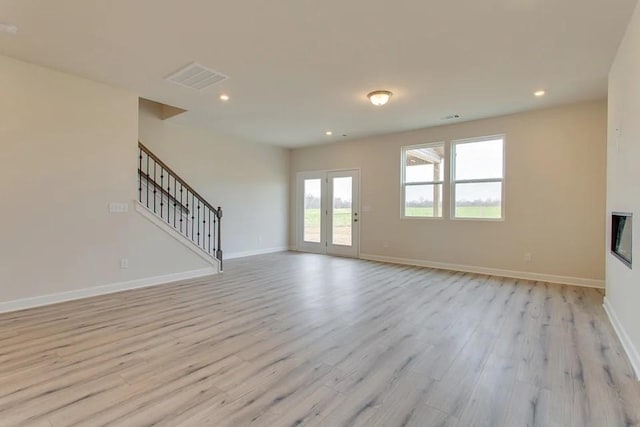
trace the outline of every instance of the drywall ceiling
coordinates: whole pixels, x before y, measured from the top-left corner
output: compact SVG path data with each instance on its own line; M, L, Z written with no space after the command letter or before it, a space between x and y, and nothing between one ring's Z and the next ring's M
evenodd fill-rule
M277 0L273 1L149 0L0 0L0 22L18 25L17 35L0 33L0 53L128 89L141 96L189 110L170 120L253 141L292 147L351 138L426 127L446 123L441 117L457 114L468 120L606 96L606 81L608 70L636 0L346 0ZM163 78L194 60L231 78L200 92L170 83ZM379 109L367 103L366 93L376 89L389 89L395 94L388 105ZM548 92L544 98L534 98L532 93L540 87ZM223 91L232 97L226 104L217 98Z

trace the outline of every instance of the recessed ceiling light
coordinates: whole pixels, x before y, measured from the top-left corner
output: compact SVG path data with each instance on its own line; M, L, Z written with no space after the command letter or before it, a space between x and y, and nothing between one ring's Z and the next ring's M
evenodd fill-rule
M534 91L534 96L539 97L540 97L544 96L546 92L543 90L539 90L535 92Z
M333 132L331 131L327 131L324 133L328 136L334 135L333 134Z
M0 23L0 32L6 33L14 35L17 34L18 29L17 26L9 24L4 24Z
M386 104L389 100L392 95L392 92L384 90L378 90L376 91L370 92L367 96L372 104L376 106L381 106Z
M220 100L224 101L228 101L230 99L229 95L225 94L221 94L219 98Z

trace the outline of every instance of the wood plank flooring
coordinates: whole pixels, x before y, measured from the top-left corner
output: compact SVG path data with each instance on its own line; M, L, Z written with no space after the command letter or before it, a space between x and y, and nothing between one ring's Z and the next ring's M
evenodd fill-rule
M0 426L249 426L631 426L640 425L640 388L603 311L601 290L305 254L280 253L226 262L224 275L126 292L0 315Z

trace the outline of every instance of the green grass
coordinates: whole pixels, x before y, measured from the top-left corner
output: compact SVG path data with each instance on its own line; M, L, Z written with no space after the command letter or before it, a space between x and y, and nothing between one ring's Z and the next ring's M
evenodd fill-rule
M465 206L456 208L456 217L461 218L501 218L501 206ZM429 217L433 216L433 208L429 207L407 207L405 214L409 217Z
M433 208L431 207L406 207L405 210L405 216L412 217L432 217L433 215Z
M463 218L501 218L501 206L468 206L466 207L460 207L456 208L456 217Z
M343 226L349 226L351 223L351 209L345 208L341 209L334 209L334 225L338 227ZM315 227L319 226L320 222L320 209L305 209L305 227Z

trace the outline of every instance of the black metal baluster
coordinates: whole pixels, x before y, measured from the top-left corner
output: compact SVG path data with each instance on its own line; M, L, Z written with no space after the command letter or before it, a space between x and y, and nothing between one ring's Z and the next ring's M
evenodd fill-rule
M203 235L202 242L202 247L205 251L207 246L205 243L206 225L206 207L203 203L203 212L202 231Z
M211 238L210 251L213 256L215 256L215 221L216 223L215 216L215 211L212 211L213 215L211 219L210 218L209 231Z
M160 194L161 198L160 203L160 215L162 220L163 218L163 213L164 199L163 194L164 190L163 185L164 171L164 167L161 166Z
M191 240L194 241L195 241L194 236L194 218L195 218L193 210L194 202L194 196L192 193L192 210L191 221L192 225L191 230Z
M223 253L221 249L221 221L223 213L222 212L221 207L218 207L217 213L218 217L218 230L217 228L218 236L218 248L216 252L216 256L218 259L220 263L220 269L222 272L223 260Z
M156 208L156 201L157 197L156 196L157 190L157 186L156 181L157 183L156 172L156 168L157 164L154 158L154 175L153 182L154 188L153 192L154 202L153 204L154 208L154 213L157 213Z
M146 207L149 208L149 156L147 152L146 157L146 194Z
M171 176L170 172L167 171L167 221L169 225L170 223L170 203L171 205L170 196L171 196L170 189L170 184Z
M180 193L180 197L181 211L179 223L180 223L180 231L182 234L183 218L182 209L184 205L183 202L183 186L181 182Z
M177 192L176 194L177 188L177 181L175 177L174 178L174 193L173 197L174 205L173 203L174 208L174 212L173 227L176 228L176 216L177 200L176 195L177 197Z
M185 199L187 211L185 218L185 236L189 237L189 216L192 209L190 208L189 203L189 189L187 188L185 196Z
M199 246L200 244L200 205L200 201L198 198L197 213L197 242Z
M143 149L139 148L139 171L138 175L139 183L139 202L142 203L142 161L143 157L142 154L142 150Z
M211 253L211 211L212 210L208 209L208 225L207 230L208 236L207 234L208 245L207 252L210 253Z

